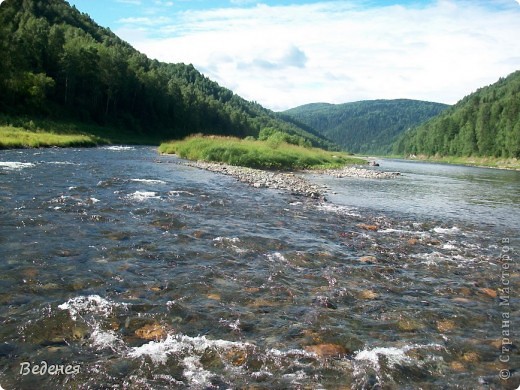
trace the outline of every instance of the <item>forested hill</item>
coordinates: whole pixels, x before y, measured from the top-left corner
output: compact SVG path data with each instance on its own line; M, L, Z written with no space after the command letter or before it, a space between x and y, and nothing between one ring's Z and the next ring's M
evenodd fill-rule
M359 153L387 154L391 152L393 144L402 132L409 128L427 120L445 110L448 106L444 104L404 99L397 100L380 100L362 101L337 105L324 103L317 103L305 105L288 110L283 113L315 129L330 139L352 152Z
M520 71L516 71L505 78L501 78L497 83L480 89L464 98L454 106L426 123L404 134L395 145L395 152L402 154L417 154L447 156L491 156L505 158L520 158Z
M7 0L0 4L0 50L2 58L0 62L0 114L11 117L22 116L36 116L55 119L77 120L120 128L143 134L151 133L166 138L179 138L192 133L207 133L242 136L257 136L260 130L267 127L304 137L317 146L333 145L317 133L312 134L293 123L281 119L278 114L243 99L204 76L191 65L162 63L148 58L120 39L108 29L100 27L87 15L80 12L63 0Z

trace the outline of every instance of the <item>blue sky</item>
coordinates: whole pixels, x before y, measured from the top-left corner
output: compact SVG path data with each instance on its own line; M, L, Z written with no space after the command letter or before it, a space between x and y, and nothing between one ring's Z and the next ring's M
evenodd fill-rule
M207 76L249 100L254 100L271 109L281 110L312 102L340 103L368 99L408 98L453 103L480 87L487 85L520 68L520 0L395 0L335 0L323 1L299 0L70 0L80 11L88 13L100 25L107 27L145 54L162 61L191 63Z

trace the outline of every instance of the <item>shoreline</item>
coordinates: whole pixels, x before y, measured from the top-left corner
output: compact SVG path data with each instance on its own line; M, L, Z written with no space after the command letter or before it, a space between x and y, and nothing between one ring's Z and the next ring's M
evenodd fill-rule
M315 200L326 201L326 187L315 184L297 173L314 173L328 175L338 178L355 177L369 179L390 179L401 175L399 172L384 172L349 166L338 169L333 169L290 172L274 171L270 171L238 166L234 166L223 163L216 163L200 161L184 161L182 164L216 173L222 174L236 178L239 181L256 188L263 188L276 189L288 191L292 195L306 197Z

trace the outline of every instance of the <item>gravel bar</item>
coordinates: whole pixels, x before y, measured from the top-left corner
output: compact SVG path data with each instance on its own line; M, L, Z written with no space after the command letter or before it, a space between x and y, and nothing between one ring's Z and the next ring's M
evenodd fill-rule
M301 176L291 172L270 171L238 166L234 166L222 163L215 163L199 161L186 161L185 165L234 177L241 182L247 183L256 188L264 188L279 189L287 191L293 195L306 197L322 201L326 200L324 193L325 188L312 183L308 180ZM350 177L371 178L369 179L394 178L401 174L397 172L385 172L355 167L347 167L340 169L317 170L305 171L309 173L327 174L339 178Z

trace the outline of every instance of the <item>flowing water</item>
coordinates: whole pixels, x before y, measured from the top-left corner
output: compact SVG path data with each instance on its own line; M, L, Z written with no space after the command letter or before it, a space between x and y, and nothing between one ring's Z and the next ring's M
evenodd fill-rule
M384 160L382 169L399 170L404 174L393 180L345 179L309 175L310 179L330 188L329 200L321 204L273 190L253 188L227 177L185 166L174 156L159 156L154 149L145 147L109 147L92 149L9 150L0 152L0 386L6 389L184 389L444 389L516 389L519 384L518 318L520 309L517 240L520 221L520 174L516 172Z

